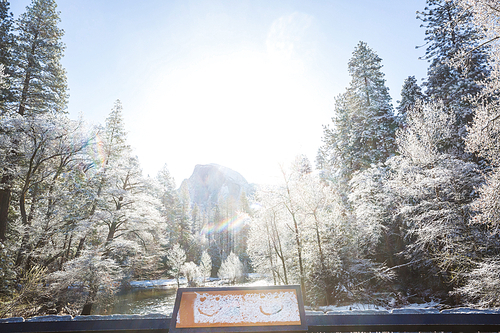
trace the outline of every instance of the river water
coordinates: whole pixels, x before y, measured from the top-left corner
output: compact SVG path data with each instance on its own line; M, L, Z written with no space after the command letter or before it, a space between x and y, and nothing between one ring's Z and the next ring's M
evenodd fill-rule
M167 315L172 313L176 295L176 288L131 288L133 289L119 292L116 296L115 305L110 309L103 311L96 309L97 314L104 314L108 315L113 314L145 314L158 313Z
M170 286L158 286L154 287L131 288L127 290L121 291L115 295L115 303L111 308L104 310L97 308L96 307L92 314L110 315L113 314L147 314L158 313L167 315L172 313L177 291L176 287ZM265 286L270 285L270 281L255 279L253 281L241 284L237 286ZM139 285L145 285L140 283L139 283ZM187 287L185 285L181 287Z

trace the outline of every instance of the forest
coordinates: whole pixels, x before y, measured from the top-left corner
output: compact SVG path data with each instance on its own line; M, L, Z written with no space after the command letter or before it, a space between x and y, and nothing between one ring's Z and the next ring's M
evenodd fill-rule
M420 85L411 72L402 85L400 98L394 107L385 82L381 57L363 41L358 42L346 67L351 79L344 92L336 97L330 124L324 124L323 139L314 165L302 154L282 170L283 177L280 185L258 185L256 192L204 205L194 204L187 187L177 187L166 165L155 177L143 176L140 163L127 142L122 102L116 100L103 125L89 125L84 119L70 120L67 113L68 91L66 72L61 63L65 48L56 0L33 0L24 13L14 20L7 1L0 1L0 317L90 313L92 306L111 304L114 294L136 280L185 277L189 285L201 285L209 278L221 277L231 283L243 280L247 273L260 273L276 284L300 284L307 306L344 305L358 302L390 307L434 301L442 307L466 306L483 308L500 306L500 66L500 6L496 0L430 0L417 14L426 42L423 58L429 62L427 76Z

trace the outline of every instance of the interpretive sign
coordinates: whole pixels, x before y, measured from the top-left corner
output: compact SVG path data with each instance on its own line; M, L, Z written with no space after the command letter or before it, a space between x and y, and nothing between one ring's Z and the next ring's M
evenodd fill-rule
M244 332L281 331L306 331L305 315L300 286L270 286L268 287L236 287L214 288L179 288L178 290L170 325L170 332Z

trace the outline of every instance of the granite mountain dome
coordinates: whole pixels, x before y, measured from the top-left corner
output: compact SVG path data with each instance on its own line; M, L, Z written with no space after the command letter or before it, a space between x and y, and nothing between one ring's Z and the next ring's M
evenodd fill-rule
M189 179L185 179L182 183L179 190L181 190L186 186L189 193L191 204L196 204L200 207L208 208L222 202L232 201L233 202L238 202L242 193L250 194L254 192L254 188L253 184L249 184L245 178L239 173L226 167L215 164L209 164L205 165L196 165L192 174Z

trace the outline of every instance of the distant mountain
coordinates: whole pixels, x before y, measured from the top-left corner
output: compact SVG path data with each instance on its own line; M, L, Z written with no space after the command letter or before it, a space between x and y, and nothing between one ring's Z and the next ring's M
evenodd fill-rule
M254 185L248 183L246 179L239 173L226 167L215 164L209 164L205 165L196 165L192 174L189 179L186 179L182 182L179 191L187 186L192 204L196 204L200 207L207 208L224 201L230 200L237 203L241 196L242 192L246 192L247 196L253 194L254 190Z

